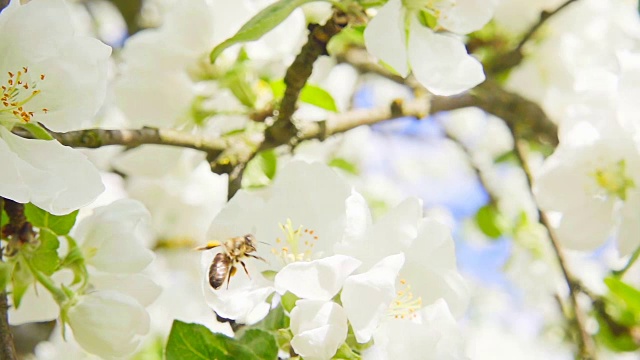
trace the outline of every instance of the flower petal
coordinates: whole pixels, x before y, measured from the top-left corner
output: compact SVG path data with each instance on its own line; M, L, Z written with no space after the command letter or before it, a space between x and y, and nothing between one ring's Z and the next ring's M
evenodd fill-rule
M55 215L64 215L88 204L105 190L99 172L87 159L84 155L55 141L25 139L11 133L5 128L0 126L0 185L0 195L21 203L31 202L35 205Z
M416 79L434 94L444 96L454 95L470 89L484 81L485 77L481 63L467 52L464 43L459 39L451 35L439 34L421 25L417 20L412 20L409 41L409 61Z
M404 263L404 254L400 254L388 256L375 265L368 272L348 277L345 282L341 294L341 301L358 342L365 343L370 340L382 317L386 315L393 300L396 296L395 283L398 273Z
M365 43L366 47L369 52L395 69L403 77L408 75L409 69L407 58L406 38L404 26L404 20L405 14L400 0L390 0L378 10L377 14L368 24L364 32Z
M291 341L291 345L297 353L306 359L313 360L326 360L331 359L338 349L346 339L348 327L346 314L340 305L333 302L328 302L312 300L298 300L294 308L291 313L291 323L290 327L294 336Z
M328 301L336 295L341 288L346 278L361 265L360 261L352 257L343 255L335 255L330 257L308 262L294 262L284 267L276 276L274 281L276 289L279 293L283 294L288 291L301 298L307 299Z

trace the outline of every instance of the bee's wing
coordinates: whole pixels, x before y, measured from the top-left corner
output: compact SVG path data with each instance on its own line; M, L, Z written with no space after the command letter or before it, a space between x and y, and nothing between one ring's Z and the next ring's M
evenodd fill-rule
M231 258L227 254L223 253L218 253L214 258L209 271L209 282L215 291L220 288L224 283L227 278L232 266L231 265Z

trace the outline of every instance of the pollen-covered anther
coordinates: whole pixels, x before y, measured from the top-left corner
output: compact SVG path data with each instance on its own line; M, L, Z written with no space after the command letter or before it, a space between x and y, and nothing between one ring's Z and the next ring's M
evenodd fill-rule
M42 92L37 89L37 79L32 79L28 74L28 67L24 66L19 71L13 72L7 71L8 77L5 85L0 86L0 102L4 108L0 107L0 117L2 117L2 113L10 114L21 122L29 123L35 115L41 112L45 113L49 110L45 107L38 111L37 110L27 109L29 102ZM45 79L45 75L41 74L39 78L41 82Z
M311 261L312 249L315 244L311 240L317 241L320 237L311 235L315 233L315 231L302 226L294 227L291 219L288 219L284 224L280 223L279 226L280 230L284 233L284 242L281 238L277 238L275 242L279 247L283 242L287 245L272 249L272 253L281 259L284 264L299 261Z
M421 297L415 297L411 290L411 286L407 284L406 280L402 279L400 281L400 288L397 292L396 297L390 305L388 315L396 319L414 319L418 310L422 309L422 301Z

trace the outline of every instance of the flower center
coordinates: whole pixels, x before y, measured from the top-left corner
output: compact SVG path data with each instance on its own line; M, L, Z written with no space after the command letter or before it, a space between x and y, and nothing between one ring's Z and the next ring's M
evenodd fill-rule
M284 241L281 237L276 238L276 247L272 248L271 251L276 257L280 258L285 265L297 261L312 261L312 250L319 238L315 231L301 226L295 229L290 218L284 224L280 223L279 226L284 235Z
M45 108L38 110L26 108L28 103L41 93L41 90L37 89L38 82L32 78L28 71L28 67L22 67L22 69L16 72L7 72L8 76L6 83L0 86L0 120L8 118L14 118L23 123L29 123L37 112L47 113L49 109ZM45 81L45 75L40 73L39 81Z
M617 162L609 164L607 166L599 168L593 173L597 186L603 191L605 196L617 196L622 200L626 200L628 190L634 188L635 188L635 183L626 173L626 164L624 159Z
M411 287L405 279L401 279L399 289L394 300L391 304L388 311L388 315L396 319L415 319L417 311L421 309L422 305L422 297L415 297L412 292Z

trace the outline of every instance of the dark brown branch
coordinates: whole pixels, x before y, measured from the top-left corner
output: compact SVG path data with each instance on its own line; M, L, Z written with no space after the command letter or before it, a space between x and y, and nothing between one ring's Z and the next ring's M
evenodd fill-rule
M433 96L431 102L431 113L453 110L468 107L478 107L491 114L501 118L510 126L516 128L520 136L528 140L554 146L558 143L556 126L547 116L538 104L512 92L506 90L490 78L470 91L459 95L447 97ZM351 49L345 53L338 55L338 61L350 64L362 73L374 73L400 84L408 86L418 93L424 91L423 87L411 76L406 79L390 72L372 61L371 56L363 49Z
M569 269L556 233L547 216L543 211L538 208L539 219L541 224L547 229L548 236L568 287L570 302L578 332L578 341L579 359L586 360L593 360L597 359L595 344L594 340L588 332L586 324L586 315L581 308L578 297L582 287L579 281L573 275ZM517 132L511 129L514 138L516 155L520 162L523 170L525 172L529 187L529 189L532 189L534 179L524 150L522 141L518 139Z
M568 0L552 11L543 11L540 15L539 19L524 35L516 47L512 50L500 56L498 61L491 64L486 64L485 69L488 73L498 73L512 68L520 64L524 58L523 47L548 20L570 4L578 0Z
M14 344L13 337L8 320L8 312L9 308L6 288L0 289L0 359L15 360L17 357ZM0 214L9 202L13 203L9 207L16 203L10 200L6 200L0 196ZM4 229L3 228L1 239L8 239L8 231L6 237ZM6 227L12 230L14 225L15 225L12 220ZM2 261L4 248L0 248L0 263Z
M268 128L265 134L266 139L265 143L284 143L295 137L297 130L295 125L292 121L292 116L296 109L296 105L301 91L308 79L311 75L315 61L322 55L327 54L326 47L330 39L337 34L347 25L349 20L348 16L340 11L335 11L332 17L324 25L320 26L314 24L310 25L310 31L307 41L293 62L288 68L284 80L286 87L285 92L278 111L277 118L273 125Z

